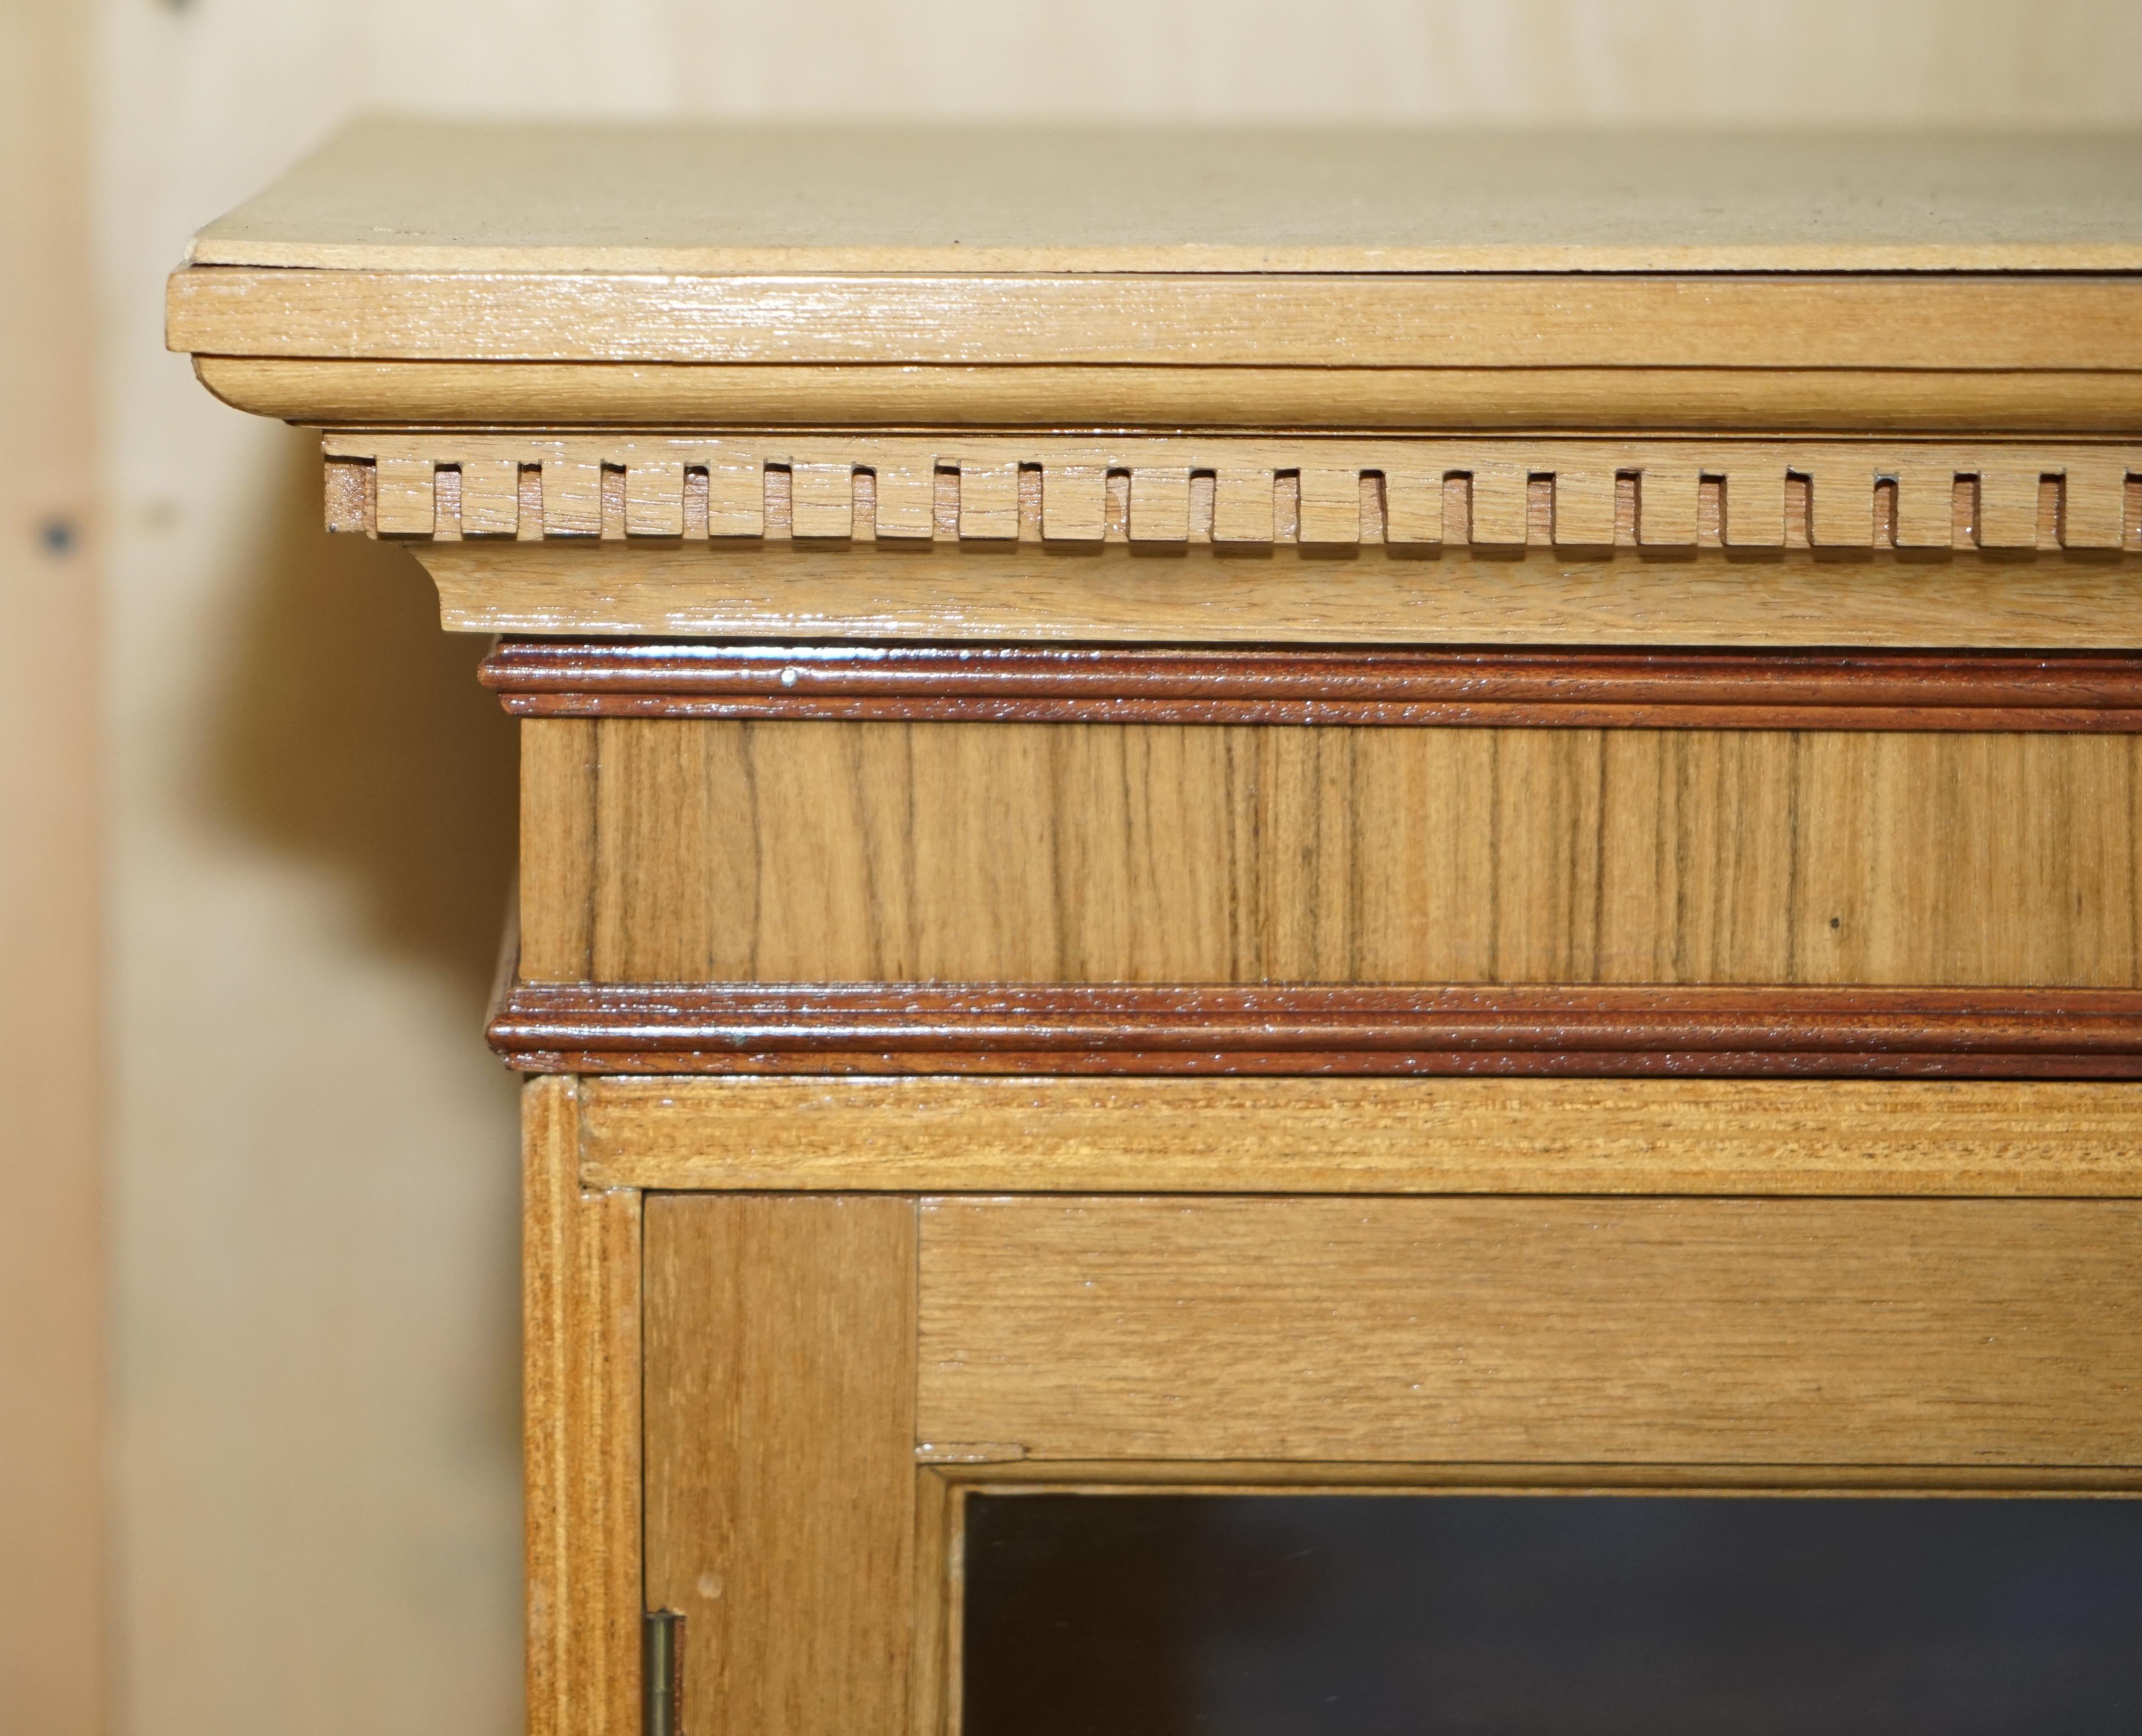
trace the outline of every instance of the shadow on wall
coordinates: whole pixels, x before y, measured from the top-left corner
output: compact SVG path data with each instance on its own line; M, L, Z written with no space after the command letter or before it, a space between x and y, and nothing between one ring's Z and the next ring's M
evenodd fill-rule
M273 428L268 464L255 453L249 530L218 599L225 616L210 680L195 777L175 830L216 835L198 878L211 897L255 885L277 903L254 935L230 934L218 1004L235 1026L204 1036L199 1052L228 1056L260 1045L279 1063L230 1117L226 1087L203 1087L181 1127L148 1128L133 1161L139 1235L130 1359L160 1364L130 1416L138 1490L186 1492L184 1513L151 1493L131 1510L129 1596L145 1633L128 1677L160 1726L230 1729L264 1694L305 1729L497 1731L520 1729L516 1085L480 1033L516 853L514 725L472 677L482 641L439 631L432 585L404 551L323 531L318 437ZM145 1212L180 1188L222 1203L152 1224ZM151 1300L143 1274L170 1275L179 1292ZM294 1615L289 1587L309 1586Z
M209 762L210 810L252 837L344 870L357 885L374 934L392 951L439 967L476 1011L488 998L515 860L517 795L515 727L472 673L487 644L482 636L441 632L432 584L411 555L385 543L324 531L318 436L294 428L274 496L274 522L247 615L236 634Z

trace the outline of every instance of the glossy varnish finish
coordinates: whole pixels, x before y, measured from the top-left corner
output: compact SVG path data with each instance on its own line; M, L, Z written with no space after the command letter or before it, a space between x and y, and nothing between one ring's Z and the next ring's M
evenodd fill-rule
M2101 735L1926 734L536 719L525 725L521 976L532 983L1547 983L2134 986L2142 982L2135 738Z
M2133 732L2142 728L2142 658L2134 654L1454 649L1444 650L910 645L708 644L507 639L495 646L478 673L514 716L880 721L1168 723L1927 731Z
M2125 1078L2142 1077L2142 991L2097 989L1813 989L1794 986L1568 989L1526 984L1478 988L956 986L895 983L822 987L515 984L504 994L490 1024L491 1041L516 1067L535 1072L1490 1075Z

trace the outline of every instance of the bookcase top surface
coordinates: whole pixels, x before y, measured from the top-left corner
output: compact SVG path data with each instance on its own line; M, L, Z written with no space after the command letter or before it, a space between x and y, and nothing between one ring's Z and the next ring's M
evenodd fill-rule
M260 195L200 231L189 252L192 264L389 271L679 273L2123 271L2142 269L2142 133L1971 134L1098 130L453 121L380 116L353 123Z

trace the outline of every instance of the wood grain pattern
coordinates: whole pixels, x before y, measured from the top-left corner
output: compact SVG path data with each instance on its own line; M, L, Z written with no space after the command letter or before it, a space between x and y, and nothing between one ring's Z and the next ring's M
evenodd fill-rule
M329 521L422 547L452 625L589 631L2011 645L2142 645L2142 601L2116 551L2142 547L2142 290L2135 247L2133 141L1630 146L1376 143L1334 191L1335 141L1254 147L1086 142L1069 170L971 150L886 198L928 143L758 141L754 169L679 153L676 133L508 134L402 122L210 231L170 287L171 332L211 389L261 412L330 423ZM1355 1081L930 1080L537 1083L527 1092L530 1722L544 1736L634 1727L644 1468L647 1600L688 1610L687 1729L802 1736L958 1728L958 1627L934 1593L956 1568L962 1484L1048 1471L914 1462L1102 1449L1063 1476L1345 1482L1345 1468L1242 1456L1331 1452L1393 1484L1470 1474L1369 1457L1611 1456L1738 1486L2135 1488L2137 1214L2124 1202L1740 1201L936 1201L925 1243L908 1197L743 1197L742 1172L777 1186L996 1185L1243 1186L1251 1166L1350 1191L1625 1186L2110 1195L2133 1191L2132 1087L1673 1086ZM2119 984L2120 994L1630 1002L1588 1009L1525 994L1473 1006L1461 1064L1584 1052L1656 1066L2130 1067L2142 920L2130 744L1806 737L1386 749L1330 729L1285 744L1107 727L1079 747L870 723L772 740L723 700L723 717L644 736L551 718L526 732L523 964L541 984L506 1010L563 1066L828 1065L822 1043L957 1022L988 1064L1171 1063L1228 1041L1389 1043L1394 1000L1125 998L1139 1018L1046 991L1054 978L1486 976ZM590 990L600 974L790 974L1009 971L1045 985L985 999ZM640 1459L640 1205L619 1152L718 1197L657 1199L648 1219L647 1455ZM1290 429L1285 439L1081 441L1027 428ZM1503 1469L1503 1486L1638 1485L1618 1471ZM1361 432L1498 429L1507 443L1371 441ZM2058 727L2126 727L2090 689ZM1967 721L2011 729L2055 716L2022 702ZM828 437L828 426L1023 431ZM1734 721L1868 724L1862 708ZM1602 185L1640 189L1648 217L1598 198ZM1224 721L1342 722L1290 709Z
M959 1487L935 1467L918 1466L915 1474L916 1531L913 1602L915 1626L911 1669L910 1729L915 1736L943 1736L959 1729L958 1716L961 1595L965 1578L964 1497Z
M1629 430L1824 433L2129 435L2142 422L2142 374L2104 370L1971 372L1893 368L1222 367L718 363L426 362L196 355L195 370L207 389L241 411L318 424L572 427L620 424L662 427L1031 427L1038 426L1236 429Z
M877 541L876 473L939 477L957 501L945 540L1039 543L1072 549L1122 542L1152 549L1215 543L1221 476L1239 512L1244 486L1286 496L1293 510L1275 513L1271 538L1314 550L1442 545L1917 549L2119 549L2140 530L2124 494L2130 473L2142 476L2142 447L2083 442L1599 439L1477 436L1471 439L1120 436L1104 444L1081 436L654 436L349 432L325 436L329 463L372 465L375 483L346 497L372 516L331 527L420 539L467 535L449 503L467 466L534 466L545 491L537 528L545 535L628 537L633 514L606 520L595 505L600 476L614 471L651 535L681 535L686 481L695 474L758 481L761 510L737 520L709 519L710 536L857 545ZM1982 486L2001 496L2036 488L2053 496L2040 522L1976 513ZM1247 542L1261 533L1264 515L1253 512L1217 539ZM1107 477L1127 476L1123 511L1103 510ZM1884 489L1904 503L1886 514L1873 504ZM1018 477L1030 468L1039 486L1022 495Z
M975 126L473 121L398 117L359 120L248 204L203 229L189 253L200 263L477 271L612 269L654 274L772 271L1328 271L2125 269L2139 266L2136 144L2119 133L1668 133L1216 126Z
M2142 1206L2130 1201L930 1199L922 1209L919 1423L923 1437L1019 1442L1030 1458L1406 1460L2123 1467L2142 1464L2142 1335L2107 1329L2142 1303Z
M519 856L515 920L521 969L542 973L573 969L580 949L572 938L586 933L593 920L594 870L596 856L597 744L592 723L576 727L518 731L521 761Z
M1446 983L2061 984L2111 988L2142 984L2142 784L2133 737L708 722L533 719L525 723L531 767L581 752L536 744L545 731L596 732L591 786L562 811L594 811L594 851L532 845L590 877L585 887L526 898L522 974L531 980L624 983Z
M1308 550L1285 541L1261 554L1156 557L1118 543L1065 556L1025 542L951 546L919 541L898 557L862 559L841 546L770 541L734 560L714 545L467 541L408 544L439 587L442 622L450 630L529 634L792 639L806 634L853 638L1216 644L1699 645L2128 649L2142 644L2142 594L2120 559L2089 553L1993 558L1893 555L1817 559L1793 550L1489 551L1446 545L1424 556Z
M2108 1079L2142 1078L2142 990L1744 988L1261 988L893 984L826 986L513 984L490 1021L489 1039L516 1068L545 1073L966 1073L1507 1074Z
M1208 274L644 276L602 268L572 272L392 271L192 266L174 272L166 288L166 343L192 354L368 360L809 364L1423 367L1458 360L1468 367L1913 368L1947 371L2134 370L2142 367L2142 287L2125 275L1798 275L1767 278L1599 274Z
M914 1460L916 1208L913 1201L879 1198L660 1196L648 1203L647 1595L654 1604L686 1613L685 1729L697 1733L749 1732L754 1736L908 1736L918 1521Z
M545 1078L524 1087L524 1374L528 1726L533 1736L635 1736L639 1729L641 1615L640 1198L633 1190L584 1191L579 1178L575 1081Z
M1562 649L1406 651L958 645L747 644L502 639L479 665L478 678L517 717L1449 726L2134 732L2142 728L2142 656L2078 653L1717 652Z
M2066 1196L2142 1195L2142 1087L2132 1084L1505 1079L664 1078L587 1078L580 1083L582 1184L671 1190L939 1192L1414 1193Z

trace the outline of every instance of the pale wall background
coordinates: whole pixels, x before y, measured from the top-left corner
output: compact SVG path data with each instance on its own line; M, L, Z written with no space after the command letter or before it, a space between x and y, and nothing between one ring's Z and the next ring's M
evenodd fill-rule
M190 229L244 197L352 111L379 105L476 113L1118 117L2087 125L2142 121L2142 7L2120 0L99 0L89 61L101 430L109 1357L110 1727L129 1736L504 1736L519 1720L515 1091L477 1035L511 851L512 740L469 676L476 647L440 636L419 570L395 550L324 542L310 437L216 405L160 343L160 283Z

